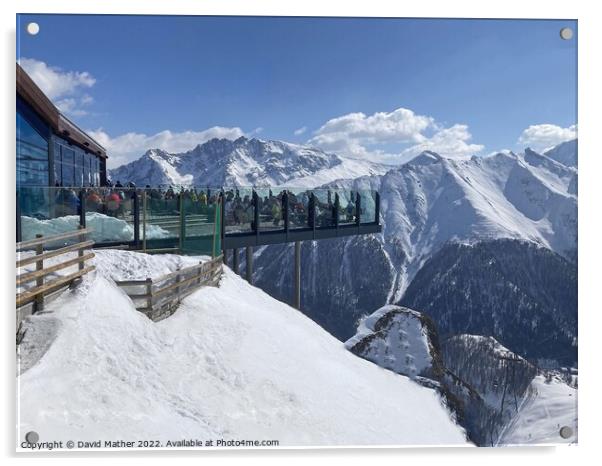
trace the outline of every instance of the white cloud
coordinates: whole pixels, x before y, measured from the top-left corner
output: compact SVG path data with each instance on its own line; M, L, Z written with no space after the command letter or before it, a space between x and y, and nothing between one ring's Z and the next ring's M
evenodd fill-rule
M246 134L239 127L232 128L216 126L202 131L193 131L173 132L169 130L165 130L152 135L131 132L112 137L102 129L95 130L86 132L106 148L109 157L108 163L110 169L132 161L144 154L148 149L157 148L173 153L184 152L190 150L196 146L214 138L236 139Z
M325 150L353 157L367 157L387 163L401 163L424 150L436 151L442 155L450 157L471 155L481 151L484 146L470 143L471 136L467 126L457 124L447 128L441 127L433 117L417 114L407 108L399 108L391 112L377 112L369 116L363 113L351 113L329 120L317 130L308 142Z
M97 80L88 72L65 71L57 67L51 66L42 61L29 58L20 58L19 63L32 79L53 102L61 111L67 114L77 116L85 115L88 112L82 107L85 107L93 102L93 98L84 92L84 90L93 87Z
M294 131L294 135L299 136L303 134L307 131L307 127L306 126L302 126L304 127L299 128Z
M418 144L408 148L401 152L405 155L416 155L426 150L438 153L447 157L461 157L473 155L483 150L483 145L470 143L472 136L469 131L467 125L456 124L448 128L444 128L439 130L431 137Z
M534 150L539 151L543 151L563 142L577 138L577 125L573 125L567 128L565 128L552 124L540 124L536 125L532 125L523 131L518 140L519 144L531 147Z

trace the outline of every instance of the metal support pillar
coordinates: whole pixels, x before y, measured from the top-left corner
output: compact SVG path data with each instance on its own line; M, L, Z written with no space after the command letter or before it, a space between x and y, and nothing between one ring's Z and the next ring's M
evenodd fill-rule
M295 255L294 268L295 266L294 275L294 307L300 311L301 297L301 241L295 241Z
M250 285L253 281L252 277L253 271L253 247L251 246L247 246L246 249L246 279Z
M239 257L238 250L239 249L235 248L231 251L233 251L233 269L234 273L238 274L239 272Z
M222 256L223 264L226 266L228 266L228 250L224 248L222 251ZM223 246L223 243L222 244Z

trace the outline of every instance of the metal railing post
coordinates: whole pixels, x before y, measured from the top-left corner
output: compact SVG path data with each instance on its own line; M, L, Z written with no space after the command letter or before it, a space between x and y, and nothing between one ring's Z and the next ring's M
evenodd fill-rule
M133 212L134 234L134 243L136 248L139 249L140 243L140 217L138 193L135 189L132 196L133 206Z
M184 196L182 191L178 192L179 215L180 219L179 220L180 225L179 238L179 252L182 253L184 245L185 229L184 203Z
M339 224L339 213L340 205L339 194L335 192L334 211L333 209L334 222L335 228L337 228L338 230Z
M143 191L142 196L142 205L143 203L142 210L142 248L145 253L146 251L146 227L147 221L146 217L147 207L147 195L146 191Z
M221 245L223 253L226 262L227 264L227 251L225 247L225 214L226 200L225 195L223 187L219 194L221 198L221 205L220 210L221 220L220 224L221 230L220 235L221 233Z
M284 224L284 229L287 235L287 240L288 238L289 226L289 217L288 213L289 203L288 192L285 190L282 195L282 216Z
M259 206L259 197L255 190L253 190L252 198L253 206L254 217L253 224L254 230L257 237L259 236L259 230L260 232L259 223L260 219Z
M355 207L356 213L356 217L355 222L358 227L361 223L361 196L359 192L356 192Z
M80 226L85 228L86 226L86 204L85 191L86 190L82 189L79 192L79 218L80 216L79 222Z
M380 195L378 191L376 192L375 193L375 220L374 220L376 224L379 224L380 220Z
M315 195L312 191L310 194L309 207L309 213L308 217L309 225L313 230L315 235L316 223L316 200Z
M252 278L253 270L253 247L251 246L246 246L246 278L249 284L252 284L253 280Z

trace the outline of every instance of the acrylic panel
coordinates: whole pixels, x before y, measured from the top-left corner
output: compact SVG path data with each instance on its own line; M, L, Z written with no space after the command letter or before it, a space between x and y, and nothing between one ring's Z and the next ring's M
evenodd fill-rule
M357 446L495 446L577 444L577 303L577 20L404 18L266 17L22 14L17 16L16 93L16 264L17 450L196 449Z

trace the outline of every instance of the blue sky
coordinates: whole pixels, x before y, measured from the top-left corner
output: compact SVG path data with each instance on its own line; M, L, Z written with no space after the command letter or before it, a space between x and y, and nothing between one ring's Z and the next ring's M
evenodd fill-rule
M92 132L114 155L112 166L142 154L148 144L172 150L185 150L212 136L236 137L241 134L311 144L352 156L392 162L400 161L425 148L456 155L483 154L502 149L521 150L526 144L541 149L576 135L576 37L567 42L559 37L561 27L578 28L575 21L288 18L27 15L18 17L17 57L61 109L82 127ZM40 25L39 35L25 35L25 25L33 20Z

